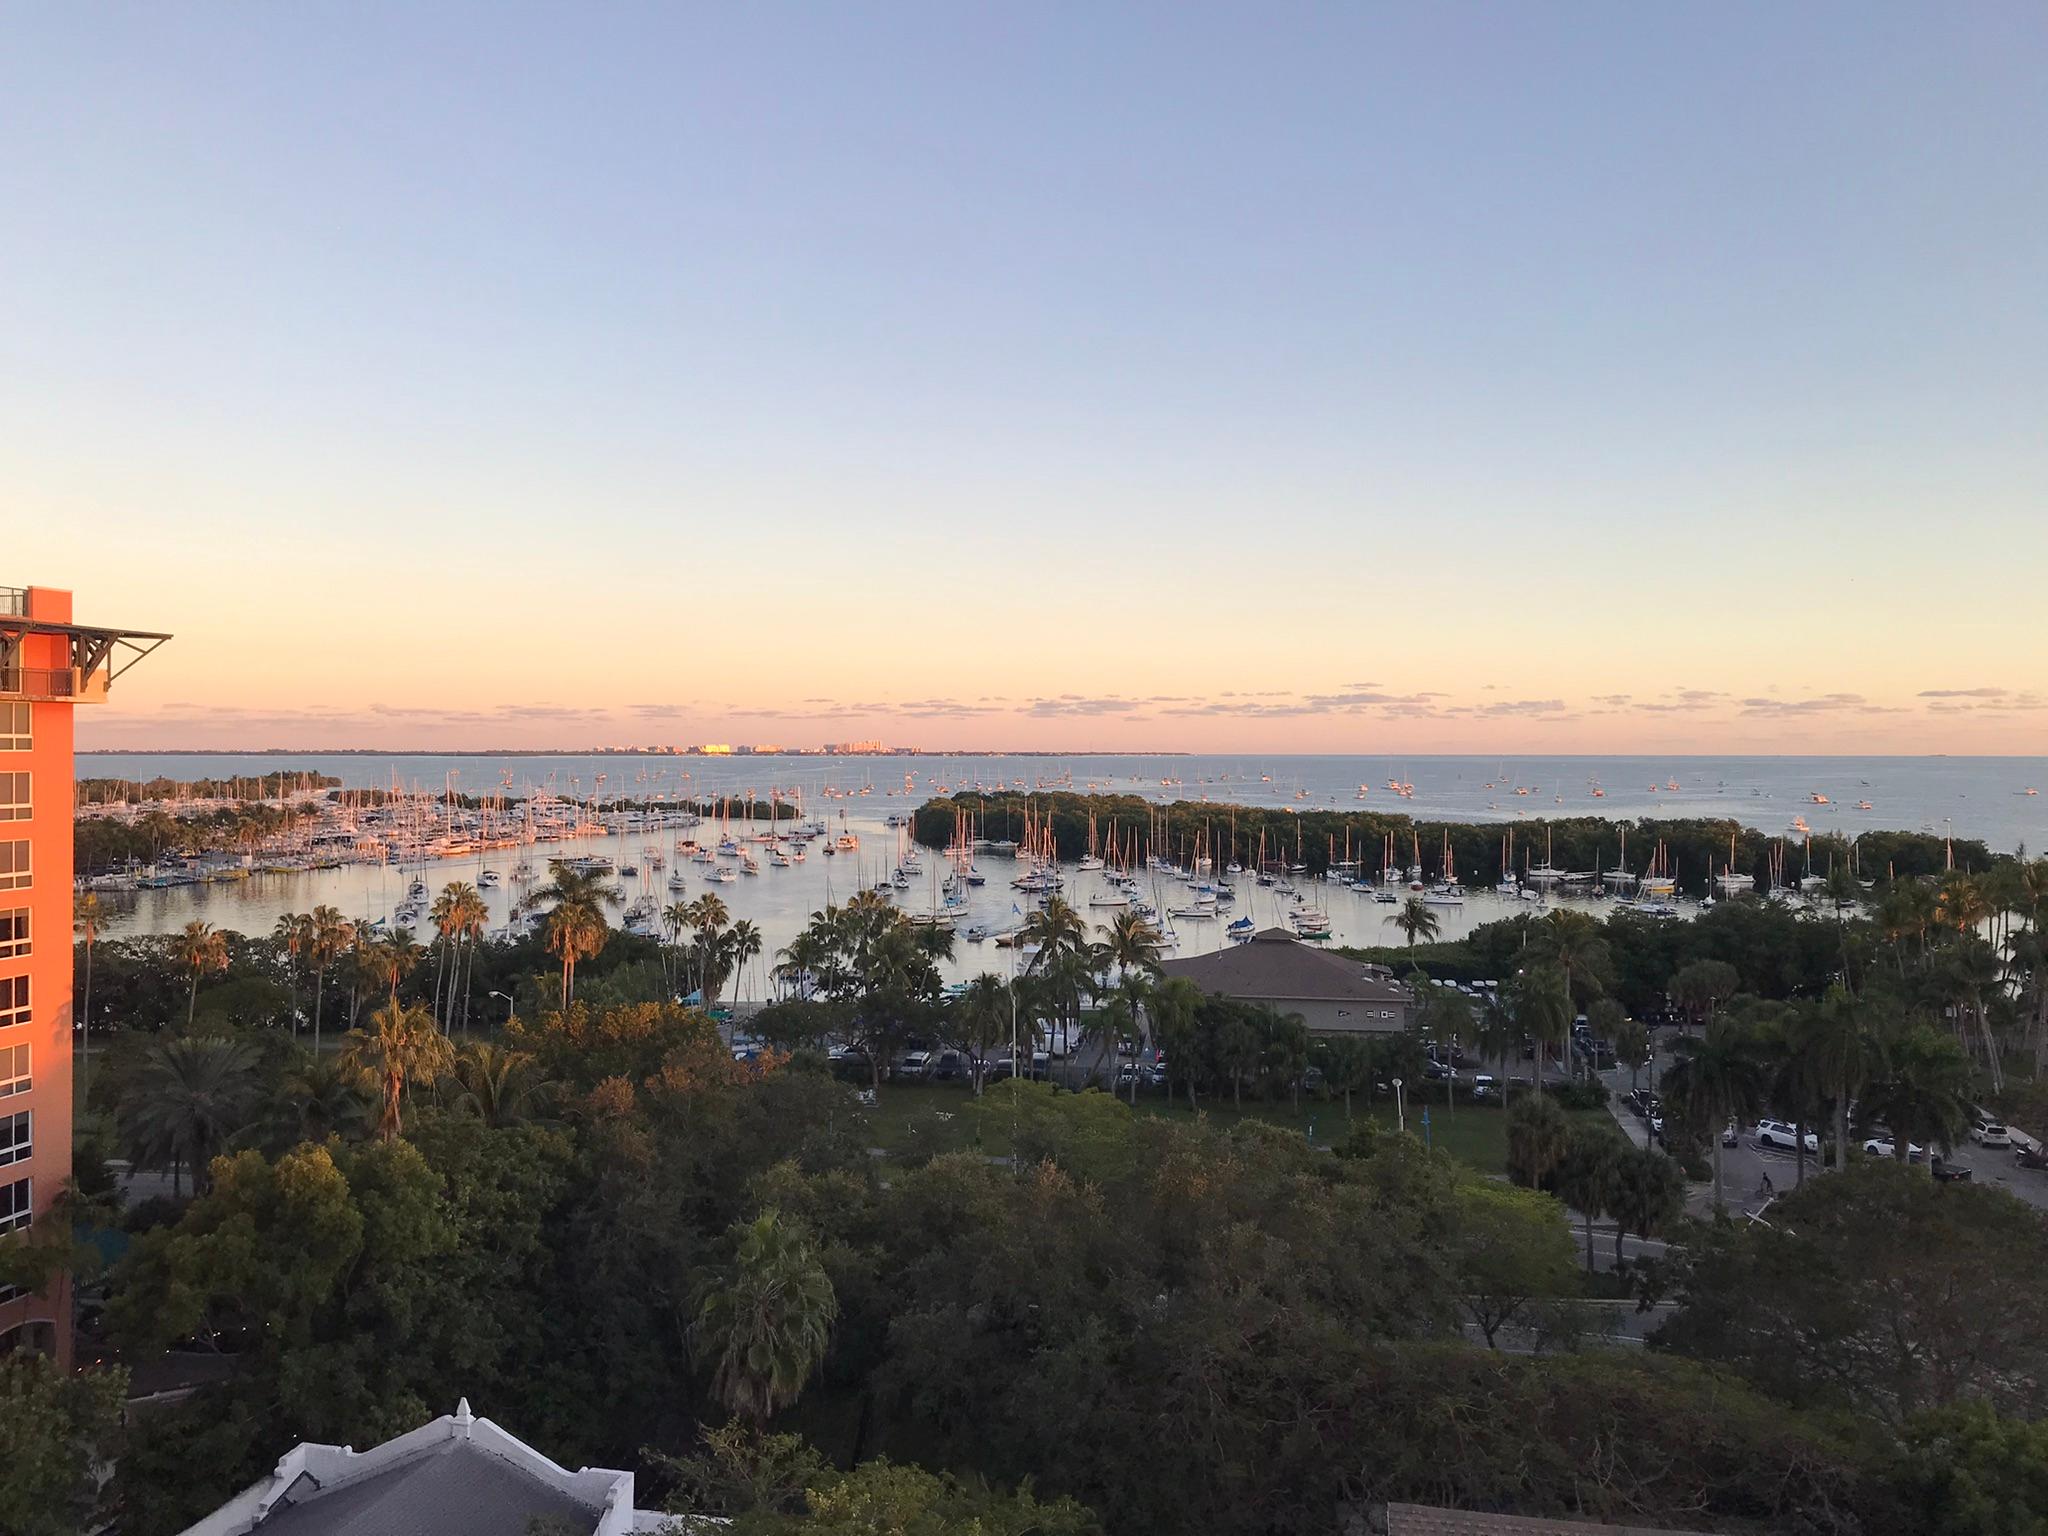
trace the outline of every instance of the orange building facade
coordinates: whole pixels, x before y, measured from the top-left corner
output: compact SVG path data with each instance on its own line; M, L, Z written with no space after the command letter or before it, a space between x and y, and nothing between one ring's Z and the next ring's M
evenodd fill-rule
M55 588L0 588L0 1233L33 1233L70 1177L73 1122L73 904L74 708L105 700L110 681L167 636L73 624L71 593ZM0 1287L0 1349L31 1347L69 1362L72 1300L67 1282L43 1292L23 1294Z

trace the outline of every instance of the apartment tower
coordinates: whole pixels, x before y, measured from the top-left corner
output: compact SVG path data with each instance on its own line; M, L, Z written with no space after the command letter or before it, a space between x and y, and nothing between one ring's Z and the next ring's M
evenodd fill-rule
M168 636L73 623L71 593L47 587L0 588L0 1234L30 1231L45 1215L71 1174L73 1102L73 855L75 706L103 702L113 680ZM71 1351L71 1294L65 1281L38 1295L0 1286L0 1351L26 1347L54 1354L68 1365Z

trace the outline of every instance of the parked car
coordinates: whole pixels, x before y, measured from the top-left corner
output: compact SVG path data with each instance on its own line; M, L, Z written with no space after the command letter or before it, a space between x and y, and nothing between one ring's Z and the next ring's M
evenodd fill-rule
M1758 1146L1796 1152L1801 1138L1796 1128L1789 1122L1767 1119L1757 1122L1756 1138ZM1808 1131L1802 1135L1806 1152L1815 1155L1819 1153L1819 1141L1816 1133Z
M1931 1170L1933 1178L1939 1182L1963 1182L1971 1180L1974 1172L1968 1167L1956 1164L1940 1156L1935 1156L1932 1161Z
M930 1076L933 1081L970 1081L972 1076L971 1064L963 1052L948 1049L939 1053L931 1068Z
M1869 1137L1863 1144L1863 1150L1866 1156L1892 1158L1896 1156L1896 1146L1889 1133ZM1908 1142L1908 1159L1912 1162L1924 1161L1926 1155L1924 1147Z
M929 1051L911 1050L899 1057L892 1071L893 1076L906 1081L922 1081L930 1075L934 1059Z
M1475 1102L1490 1101L1498 1097L1498 1088L1494 1078L1487 1074L1477 1074L1472 1080L1471 1097Z
M873 1073L870 1059L864 1051L854 1047L840 1046L832 1048L828 1056L829 1069L835 1077L850 1081L866 1084L872 1081Z
M1976 1126L1972 1133L1972 1139L1978 1144L1987 1148L2002 1149L2010 1148L2012 1144L2010 1133L2004 1124L1996 1122L1985 1122Z

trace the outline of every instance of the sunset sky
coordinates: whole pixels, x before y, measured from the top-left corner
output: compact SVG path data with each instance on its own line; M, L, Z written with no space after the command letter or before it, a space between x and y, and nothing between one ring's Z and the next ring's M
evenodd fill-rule
M82 746L482 747L716 741L1269 751L2048 752L2048 11L2034 0L1936 5L526 5L23 6L0 25L0 583L74 587L81 616L177 634L80 727Z

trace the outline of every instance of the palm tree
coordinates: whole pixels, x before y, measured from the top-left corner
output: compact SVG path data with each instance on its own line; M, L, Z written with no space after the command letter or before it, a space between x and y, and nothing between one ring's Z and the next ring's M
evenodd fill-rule
M484 1124L495 1129L527 1122L550 1105L556 1086L541 1076L532 1055L479 1041L462 1047L455 1056L450 1080L454 1089L451 1098L454 1105L477 1116Z
M462 971L461 1027L466 1037L470 1000L476 952L486 931L489 919L488 905L478 890L466 882L458 882L454 916L454 931L463 961Z
M1677 1222L1684 1213L1685 1186L1684 1173L1673 1158L1653 1147L1631 1148L1620 1160L1610 1211L1616 1220L1615 1266L1618 1271L1622 1263L1622 1238L1625 1231L1647 1241Z
M457 888L462 882L449 882L436 897L429 910L428 916L437 933L435 979L433 998L433 1014L437 1021L443 1021L444 981L450 973L457 921ZM451 981L446 988L447 995L452 999L453 990ZM452 1005L447 1014L452 1018ZM445 1021L442 1027L447 1032Z
M1598 924L1584 913L1556 907L1536 925L1527 942L1563 974L1567 999L1575 1007L1582 1006L1604 989L1604 974L1609 966L1609 951Z
M255 1047L247 1041L189 1036L155 1041L145 1051L116 1111L121 1138L137 1166L172 1168L174 1196L182 1193L181 1172L188 1165L192 1167L195 1193L204 1193L209 1183L208 1162L246 1123L256 1093L258 1057Z
M1828 1084L1819 1052L1815 1049L1822 1027L1818 1009L1808 1005L1786 1005L1763 1019L1755 1037L1764 1074L1764 1097L1774 1114L1792 1123L1794 1134L1795 1186L1803 1185L1806 1168L1805 1132L1819 1114Z
M277 919L272 932L273 941L283 950L286 960L293 1037L297 1038L300 1023L297 1007L298 962L310 939L310 922L305 914L286 912Z
M1561 1047L1569 1033L1573 1017L1572 1008L1563 973L1551 964L1541 963L1527 968L1516 978L1513 1008L1515 1020L1535 1045L1534 1083L1537 1094L1542 1094L1547 1048L1554 1043Z
M192 1026L196 1010L196 990L201 975L208 971L225 972L230 964L226 935L203 920L194 920L187 923L174 942L174 953L179 964L190 972L188 991L188 1032Z
M1418 1020L1425 1035L1445 1050L1446 1112L1454 1113L1456 1076L1455 1065L1457 1053L1474 1040L1476 1025L1469 999L1455 988L1433 984L1418 971L1419 986L1424 998Z
M331 905L317 905L310 915L311 933L308 954L316 974L316 1000L314 1024L314 1050L317 1055L321 1048L322 1006L326 974L333 964L353 948L356 927Z
M699 1361L711 1365L714 1391L730 1412L763 1426L776 1410L796 1400L825 1355L838 1304L829 1278L804 1234L771 1209L731 1231L737 1242L734 1262L700 1289L690 1336Z
M90 1063L89 1054L89 1038L94 948L106 915L98 894L84 891L75 898L74 913L74 931L85 948L85 972L81 1015L80 1068L80 1089L82 1098L89 1088Z
M1507 1114L1508 1170L1512 1182L1530 1188L1541 1188L1562 1161L1570 1145L1570 1123L1555 1101L1538 1096L1522 1100Z
M383 936L359 943L358 953L364 974L386 989L390 1002L396 1006L400 985L424 959L426 952L414 939L410 929L398 928Z
M986 1055L1001 1039L1015 1017L1016 1001L1009 985L997 974L983 973L970 980L952 1003L950 1013L954 1039L972 1060L974 1094L982 1095Z
M1118 1018L1129 1034L1135 1063L1141 1056L1146 1043L1146 1027L1159 979L1152 973L1143 969L1126 969L1119 975L1111 994ZM1138 1073L1134 1070L1130 1087L1131 1105L1136 1106Z
M1631 1090L1638 1088L1640 1068L1652 1058L1652 1042L1647 1028L1641 1021L1625 1016L1613 1025L1609 1038L1615 1049L1617 1060L1628 1066L1631 1074Z
M1319 1043L1318 1056L1326 1087L1343 1095L1347 1123L1352 1119L1352 1094L1370 1087L1373 1078L1374 1058L1370 1042L1355 1034L1323 1038Z
M714 893L706 892L684 907L685 920L688 926L699 934L714 933L724 928L729 920L729 913L725 903Z
M1986 1000L2002 983L2000 966L1990 943L1973 928L1963 930L1940 957L1934 980L1953 1009L1959 1037L1969 1022L1976 1026L1976 1043L1984 1059L1994 1093L2003 1089L2003 1076L2000 1046L1992 1031Z
M1866 1083L1880 1055L1864 1017L1864 1006L1845 986L1832 986L1810 1025L1805 1045L1833 1103L1836 1171L1846 1168L1849 1106Z
M1033 962L1034 969L1046 969L1064 955L1077 954L1086 946L1086 925L1079 913L1060 896L1048 896L1045 905L1025 919L1020 938L1022 942L1039 944L1039 950Z
M1398 913L1389 918L1404 935L1408 946L1412 948L1419 938L1434 943L1440 932L1440 920L1423 898L1410 896L1404 903Z
M1163 937L1151 921L1139 913L1126 910L1117 914L1111 923L1102 927L1105 954L1123 972L1157 972L1164 953Z
M372 1113L361 1074L331 1057L310 1055L288 1070L280 1080L277 1107L288 1141L324 1141L329 1135L357 1136L367 1128Z
M1197 984L1186 976L1170 976L1155 988L1148 1009L1155 1041L1164 1049L1170 1072L1177 1066L1187 1086L1190 1109L1197 1109L1196 1073L1193 1052L1197 1034L1198 1014L1205 996Z
M1623 1154L1630 1147L1607 1129L1578 1131L1571 1135L1565 1154L1556 1169L1554 1183L1556 1195L1570 1208L1580 1212L1584 1230L1586 1267L1589 1274L1594 1272L1594 1224L1600 1216L1613 1214L1619 1202Z
M351 1029L341 1062L379 1084L382 1105L376 1130L383 1140L392 1140L402 1133L402 1098L408 1083L431 1083L450 1069L454 1059L453 1047L424 1009L400 1005L395 999L371 1015L368 1028Z
M1503 1108L1508 1107L1512 1064L1523 1033L1506 998L1496 988L1485 997L1475 1028L1475 1044L1484 1059L1498 1063L1501 1070L1500 1083Z
M1875 1071L1859 1102L1859 1117L1866 1125L1880 1123L1891 1132L1895 1157L1902 1162L1909 1159L1911 1142L1949 1151L1969 1120L1969 1061L1954 1038L1923 1022L1911 1022L1891 1033L1882 1043L1882 1066Z
M732 925L724 936L723 947L731 971L739 976L742 988L741 997L745 997L745 967L763 952L764 942L759 929L751 920L742 919ZM943 938L950 950L952 934L950 929L939 929L934 926L916 931L920 942L925 945L927 933ZM707 1004L715 1000L708 992Z
M1724 1207L1721 1124L1749 1116L1762 1098L1765 1074L1749 1034L1730 1022L1722 1021L1709 1026L1704 1035L1677 1040L1678 1059L1663 1074L1662 1087L1665 1098L1677 1104L1688 1123L1711 1134L1716 1209Z
M545 927L545 943L548 950L560 957L562 964L560 1006L566 1009L573 993L574 971L579 961L592 957L602 950L608 937L608 930L601 916L592 908L580 904L566 903L556 907L549 915Z
M573 869L560 861L550 860L550 881L538 887L520 906L527 911L566 906L585 907L600 915L605 907L618 905L618 898L604 875L598 872Z

